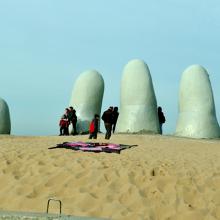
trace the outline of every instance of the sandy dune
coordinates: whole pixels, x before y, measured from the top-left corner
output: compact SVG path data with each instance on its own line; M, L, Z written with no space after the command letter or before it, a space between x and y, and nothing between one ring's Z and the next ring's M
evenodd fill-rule
M61 200L63 205L62 212L66 214L81 216L92 216L118 219L175 220L209 220L220 219L220 140L196 140L156 135L113 135L110 142L125 144L135 144L139 146L123 151L119 154L78 152L66 149L58 149L48 150L48 148L65 141L88 141L88 136L64 137L53 136L47 137L21 137L0 135L0 210L17 211L45 212L48 198L53 197ZM54 202L50 207L50 213L58 212L58 204ZM105 142L104 135L99 135L97 141Z

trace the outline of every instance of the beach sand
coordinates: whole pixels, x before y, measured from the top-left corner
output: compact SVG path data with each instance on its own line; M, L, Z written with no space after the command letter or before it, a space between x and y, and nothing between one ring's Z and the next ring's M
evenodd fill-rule
M137 220L141 219L152 220L209 220L220 219L220 140L197 140L157 135L130 135L114 134L109 142L124 144L134 144L139 146L124 150L120 154L112 153L96 153L82 152L65 149L47 149L65 141L88 141L88 136L75 136L63 137L55 136L27 137L0 135L0 210L9 211L46 212L48 197L62 200L62 213L67 215L101 217L115 219L128 219ZM57 203L52 201L49 212L54 214L60 211ZM103 134L99 134L96 142L106 142Z

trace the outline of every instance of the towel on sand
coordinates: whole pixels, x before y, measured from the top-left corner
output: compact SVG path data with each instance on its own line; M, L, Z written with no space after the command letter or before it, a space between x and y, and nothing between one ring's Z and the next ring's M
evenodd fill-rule
M62 144L58 144L54 147L51 147L47 149L63 148L75 150L78 150L88 152L100 152L115 153L119 153L120 155L121 150L127 149L138 145L131 145L119 144L109 143L85 142L63 142Z

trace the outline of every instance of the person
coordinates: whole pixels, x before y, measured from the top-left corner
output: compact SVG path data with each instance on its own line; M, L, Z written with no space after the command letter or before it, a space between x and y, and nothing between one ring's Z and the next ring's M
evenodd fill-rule
M113 134L115 131L116 125L119 114L118 109L118 107L114 107L113 112L113 129L112 127Z
M67 122L68 121L69 109L70 108L65 108L65 111L63 116L65 119L66 120L67 118ZM65 135L69 135L69 126L70 124L69 121L67 126L65 130Z
M162 128L163 122L164 124L166 120L163 112L162 111L162 107L159 106L158 109L158 116L160 129L160 133L161 135L163 131Z
M69 113L69 108L65 108L65 110L64 114L67 118Z
M111 135L113 120L113 108L112 106L108 108L109 109L105 111L102 116L102 120L104 121L104 125L106 130L105 139L110 139Z
M76 113L75 109L71 106L69 108L68 115L67 115L69 123L72 124L73 132L72 130L73 135L76 135L77 133L76 129L77 119Z
M93 119L90 124L89 130L90 136L89 134L89 139L97 139L97 135L99 128L99 115L97 114L95 114Z
M61 118L59 122L60 129L60 133L59 136L66 135L68 135L68 129L69 123L66 115L64 114Z

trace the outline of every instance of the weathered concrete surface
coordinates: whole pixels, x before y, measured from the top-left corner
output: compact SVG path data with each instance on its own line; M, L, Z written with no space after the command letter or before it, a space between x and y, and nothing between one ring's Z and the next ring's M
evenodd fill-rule
M214 101L212 89L208 73L205 68L199 65L192 65L185 70L182 75L180 86L179 95L179 112L175 135L180 136L195 138L220 138L220 130L219 125L217 121Z
M10 134L11 130L11 125L9 109L7 104L6 101L0 98L0 134Z
M120 110L120 114L118 120L116 131L118 132L127 133L146 132L159 133L159 125L157 111L157 103L154 91L152 80L149 69L145 62L141 60L136 59L131 61L124 67L123 74L121 82Z
M103 78L100 73L99 73L95 70L89 70L80 74L80 75L77 79L74 85L70 102L70 106L73 106L76 111L76 114L78 118L77 125L77 132L80 133L87 133L89 130L89 125L94 116L94 114L98 114L100 115L104 90L104 82Z

